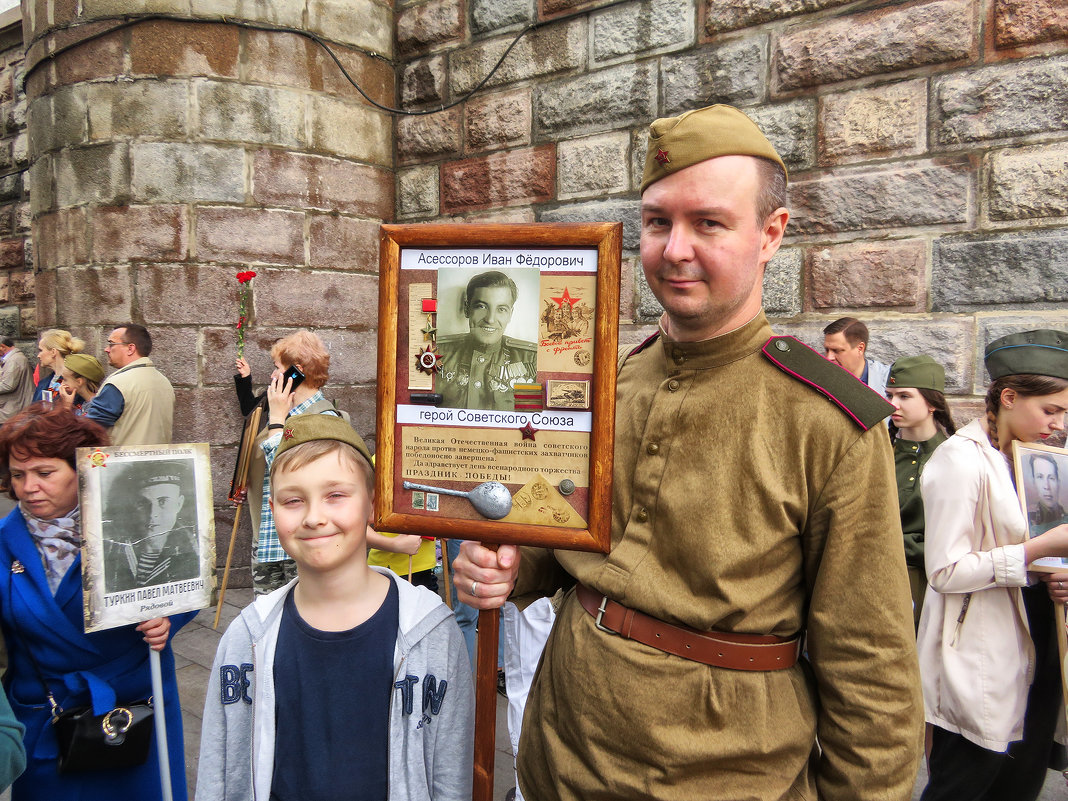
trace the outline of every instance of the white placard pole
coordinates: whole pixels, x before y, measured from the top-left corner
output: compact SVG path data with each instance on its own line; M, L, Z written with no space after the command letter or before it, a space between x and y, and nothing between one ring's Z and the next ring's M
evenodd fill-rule
M153 698L154 718L163 801L173 801L165 713L165 706L160 657L159 652L150 648L150 663Z

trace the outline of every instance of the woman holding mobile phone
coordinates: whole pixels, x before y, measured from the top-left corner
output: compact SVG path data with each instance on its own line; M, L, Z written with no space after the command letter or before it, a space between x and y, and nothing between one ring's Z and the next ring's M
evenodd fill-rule
M1060 525L1028 540L1028 523L1014 485L1012 441L1035 442L1063 429L1068 405L1068 332L1041 330L1014 334L992 341L986 348L986 366L993 381L986 395L986 415L960 429L933 453L920 479L926 521L925 564L929 583L917 637L927 723L932 727L928 782L921 801L1033 800L1039 795L1054 751L1054 731L1064 715L1052 603L1045 587L1027 569L1032 562L1043 557L1068 556L1068 525Z

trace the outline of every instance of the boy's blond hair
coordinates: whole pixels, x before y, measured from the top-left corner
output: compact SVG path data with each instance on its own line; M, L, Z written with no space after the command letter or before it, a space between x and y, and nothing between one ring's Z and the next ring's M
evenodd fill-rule
M346 464L363 474L369 495L373 494L374 476L371 466L356 448L344 442L331 439L318 439L305 442L283 452L274 461L270 470L270 484L273 497L275 478L280 472L295 471L302 469L314 461L335 452L341 463Z

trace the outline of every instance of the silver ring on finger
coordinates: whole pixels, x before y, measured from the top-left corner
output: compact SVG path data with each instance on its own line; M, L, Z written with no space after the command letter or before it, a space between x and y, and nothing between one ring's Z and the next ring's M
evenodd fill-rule
M477 590L478 582L473 580L472 585L471 593L473 597L478 597L478 593Z

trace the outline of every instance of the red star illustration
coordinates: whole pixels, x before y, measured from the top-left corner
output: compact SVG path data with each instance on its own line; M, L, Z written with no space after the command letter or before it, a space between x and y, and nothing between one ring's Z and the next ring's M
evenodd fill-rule
M566 286L563 295L559 297L552 297L550 298L562 308L565 302L569 304L569 306L573 308L574 304L580 300L580 298L571 297Z
M283 432L283 437L282 435L283 440L288 440L293 439L295 435L291 427L287 427Z
M670 162L668 152L660 148L658 148L656 156L654 157L656 161L662 165L665 165Z
M534 429L530 422L527 422L523 427L519 429L522 435L522 440L528 440L535 441L535 435L539 429Z

